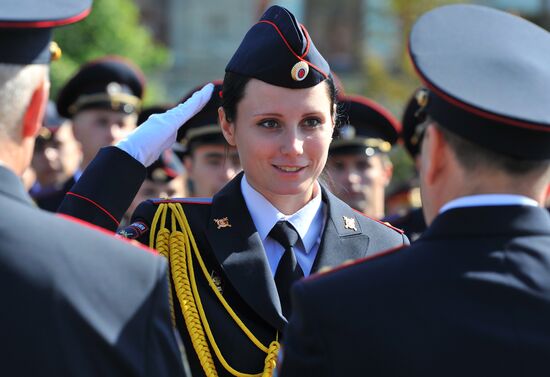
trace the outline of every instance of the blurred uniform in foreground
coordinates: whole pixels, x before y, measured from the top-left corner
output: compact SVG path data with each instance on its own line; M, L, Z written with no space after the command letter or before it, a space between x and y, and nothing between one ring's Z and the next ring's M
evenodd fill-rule
M410 54L415 67L428 90L418 100L428 118L415 129L420 141L420 176L424 213L429 227L420 239L407 248L394 249L354 264L295 284L293 291L294 312L286 331L281 376L500 376L547 376L550 355L550 216L543 205L550 178L550 42L550 33L516 16L486 7L470 5L449 5L427 12L414 24L410 37Z
M18 178L31 162L35 138L41 127L49 91L48 65L52 57L59 57L59 48L51 42L52 28L81 20L91 10L91 0L19 0L0 2L0 237L0 296L4 302L0 314L0 337L2 341L0 360L2 376L184 376L181 357L171 324L169 311L166 262L149 250L134 246L103 231L79 224L76 220L37 209Z

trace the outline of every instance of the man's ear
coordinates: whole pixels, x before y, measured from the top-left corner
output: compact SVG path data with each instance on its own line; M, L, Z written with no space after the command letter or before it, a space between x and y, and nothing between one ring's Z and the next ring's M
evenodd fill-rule
M49 91L49 83L42 81L40 85L38 85L32 95L29 105L28 105L23 117L22 135L24 139L29 137L34 138L38 132L42 124L47 102Z
M219 123L221 127L222 132L228 144L232 146L236 146L234 132L234 123L228 121L224 110L221 106L218 109L218 113Z
M429 126L426 130L422 146L421 157L422 165L424 165L425 179L427 183L431 185L439 179L443 168L447 162L448 152L447 144L441 131L434 126Z

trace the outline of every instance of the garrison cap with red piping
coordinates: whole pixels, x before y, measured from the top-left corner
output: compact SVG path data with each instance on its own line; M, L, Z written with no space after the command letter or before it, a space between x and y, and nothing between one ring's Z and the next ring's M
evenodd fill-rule
M330 68L327 62L317 50L306 29L299 23L291 12L281 6L272 6L264 13L259 22L254 25L245 36L226 68L226 72L232 72L243 76L255 78L270 84L293 89L308 88L314 86L328 78L330 74Z
M371 99L361 96L355 95L341 96L339 102L341 113L341 126L339 127L337 136L331 144L329 152L331 155L357 153L371 155L377 152L389 152L393 144L397 141L401 126L398 120L386 109L381 105Z
M409 52L414 66L428 90L428 94L422 105L428 115L446 129L482 147L519 160L550 160L550 66L550 33L530 22L514 15L487 7L475 5L456 4L437 8L422 15L412 28L409 41Z
M142 71L130 61L120 56L106 56L84 64L79 70L64 86L59 93L57 100L57 107L60 115L70 118L80 111L88 109L107 109L128 114L139 113L144 92L145 82L145 77Z
M91 9L92 0L0 0L0 63L25 65L30 64L46 64L60 57L61 51L57 45L51 41L52 35L52 28L70 24L80 21L88 15Z

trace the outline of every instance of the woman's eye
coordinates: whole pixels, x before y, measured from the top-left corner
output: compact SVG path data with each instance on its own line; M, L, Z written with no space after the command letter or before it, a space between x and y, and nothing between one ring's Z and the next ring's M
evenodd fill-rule
M259 122L258 125L262 127L269 128L276 128L278 125L277 121L270 119L266 120L264 120Z
M313 128L318 127L321 123L321 121L319 119L315 118L308 118L303 121L304 126L308 127L309 128Z

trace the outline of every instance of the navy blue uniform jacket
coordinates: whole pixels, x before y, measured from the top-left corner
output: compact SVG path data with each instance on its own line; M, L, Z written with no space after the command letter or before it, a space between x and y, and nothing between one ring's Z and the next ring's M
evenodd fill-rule
M550 216L544 208L521 206L497 206L452 209L438 216L422 237L409 247L386 253L341 269L301 281L293 286L293 313L285 334L284 355L280 376L393 376L548 376L550 354Z
M182 203L202 255L205 260L209 272L218 279L225 298L248 327L266 347L275 339L277 332L281 338L287 320L282 315L276 289L262 243L245 204L240 188L240 182L242 175L238 175L207 203L191 200L174 200ZM408 244L407 238L400 232L355 211L323 188L322 196L328 210L326 223L317 257L313 266L313 273L323 268L335 266L352 259L357 259L388 248ZM138 189L131 186L138 181L133 178L125 180L111 173L113 165L119 168L128 165L119 175L132 171L139 173L139 163L117 148L103 148L62 204L61 209L65 212L114 230L117 224L112 220L125 211L122 207L131 201L122 197L118 198L116 193L131 192ZM205 278L197 274L200 294L216 340L224 356L232 367L242 372L257 373L263 369L265 354L254 346L235 324L209 288ZM201 376L202 372L194 352L179 308L176 303L178 326L187 349L190 353L189 360L194 375ZM149 225L160 201L151 199L141 204L134 213L132 222L138 221ZM218 229L214 220L227 217L232 227ZM355 230L345 226L345 217L355 220ZM138 240L148 243L149 235L146 231ZM220 375L228 375L217 363ZM112 186L114 195L107 195ZM101 178L111 174L109 179Z
M162 258L114 237L37 208L25 191L19 178L9 170L0 166L0 293L2 304L0 311L0 375L10 376L183 376L181 356L171 327L168 304L167 265Z
M391 215L386 217L381 221L386 221L390 223L397 228L402 229L411 242L413 242L419 238L426 229L426 225L423 213L421 208L413 208L406 213L402 215Z

